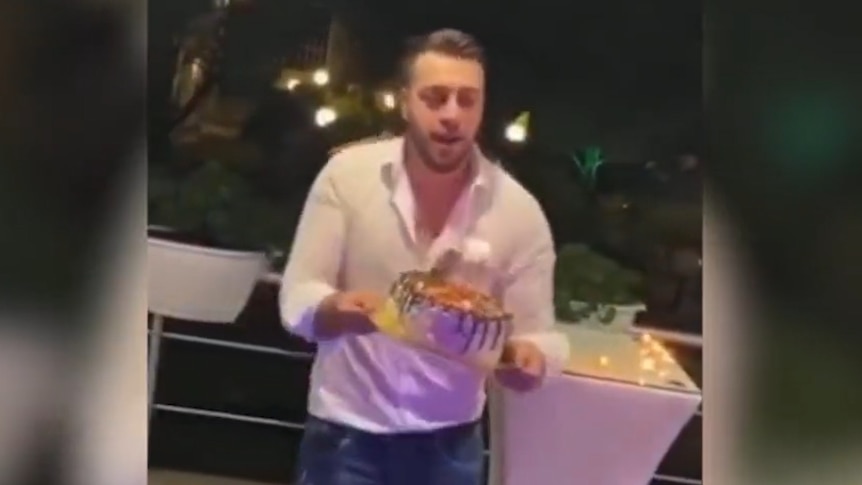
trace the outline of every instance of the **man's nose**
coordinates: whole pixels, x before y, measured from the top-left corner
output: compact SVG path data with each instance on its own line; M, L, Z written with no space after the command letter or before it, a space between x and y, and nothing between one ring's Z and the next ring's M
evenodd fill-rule
M461 110L453 96L449 99L441 111L441 123L448 129L454 129L458 128L460 121Z

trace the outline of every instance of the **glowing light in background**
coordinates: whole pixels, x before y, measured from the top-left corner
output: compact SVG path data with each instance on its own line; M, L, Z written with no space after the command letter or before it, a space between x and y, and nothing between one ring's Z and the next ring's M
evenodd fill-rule
M321 86L328 84L330 79L328 71L325 69L319 69L314 72L312 76L312 80L316 85Z
M288 90L293 90L300 84L301 84L300 80L295 78L290 78L285 82L285 86L286 86Z
M390 92L384 92L381 96L381 102L384 108L388 110L395 109L397 102L394 94Z
M335 110L329 107L321 107L316 111L315 116L315 122L318 126L323 127L327 126L334 122L337 118L337 114Z
M526 131L523 127L513 123L508 125L505 132L505 136L508 141L515 143L522 143L526 141L527 135Z
M525 142L528 136L529 120L529 112L523 112L511 123L505 128L505 138L512 143L521 143Z
M579 157L578 154L572 154L571 156L582 175L591 186L595 184L597 177L597 172L599 167L604 164L604 157L601 149L597 147L588 147L583 152L583 157Z

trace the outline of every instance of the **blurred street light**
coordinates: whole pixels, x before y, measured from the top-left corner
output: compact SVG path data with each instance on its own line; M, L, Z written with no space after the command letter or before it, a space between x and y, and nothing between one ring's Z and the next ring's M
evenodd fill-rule
M329 107L324 106L318 109L315 114L315 122L318 126L323 127L327 126L334 122L337 118L337 114L335 110Z
M329 80L329 72L325 69L319 69L313 72L312 79L315 85L322 86L328 84Z
M516 143L524 143L528 136L528 130L530 118L529 112L522 112L515 120L506 127L505 132L505 137L509 142Z
M522 143L526 140L527 136L526 129L522 126L516 123L511 123L506 127L505 134L506 139L511 142L516 143Z
M394 94L390 92L384 92L381 97L381 101L384 108L388 110L393 110L396 106L397 102Z

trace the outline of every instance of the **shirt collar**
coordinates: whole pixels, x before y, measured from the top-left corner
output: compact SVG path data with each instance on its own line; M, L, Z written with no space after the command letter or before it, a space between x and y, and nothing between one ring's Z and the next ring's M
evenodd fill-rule
M402 184L407 182L404 166L404 137L398 137L387 147L383 167L383 176L389 188L394 192ZM474 194L481 193L486 194L490 191L492 178L492 162L484 155L479 147L474 144L473 149L476 156L473 159L473 176L468 189Z

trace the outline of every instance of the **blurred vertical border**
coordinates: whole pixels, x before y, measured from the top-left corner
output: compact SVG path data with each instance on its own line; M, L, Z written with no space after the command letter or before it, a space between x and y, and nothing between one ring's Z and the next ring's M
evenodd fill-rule
M72 1L49 0L37 2L13 1L0 4L0 265L0 483L109 485L146 483L145 363L146 358L145 187L146 157L144 135L146 3L142 1L102 0Z
M833 1L810 3L767 0L758 2L706 0L705 13L705 98L709 137L710 198L705 233L704 295L705 383L704 483L820 485L862 483L862 402L860 337L862 280L862 197L860 190L862 123L860 52L862 39L858 34L857 15Z
M707 0L705 19L705 95L710 143L711 192L706 231L705 296L706 388L704 482L722 484L861 484L860 447L862 435L859 337L862 230L860 179L860 44L857 15L831 1L803 4L776 0L759 2ZM138 484L146 482L145 343L145 274L143 186L144 59L145 5L142 1L3 1L0 10L0 318L0 483Z

